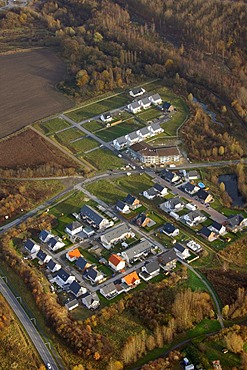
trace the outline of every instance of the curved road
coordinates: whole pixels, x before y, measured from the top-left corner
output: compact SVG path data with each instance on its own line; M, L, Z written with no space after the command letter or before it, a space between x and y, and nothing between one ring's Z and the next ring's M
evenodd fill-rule
M57 370L59 369L57 365L50 352L46 346L42 338L29 317L23 308L20 304L15 296L3 280L3 278L0 278L0 291L7 301L25 329L28 335L32 341L41 358L45 364L50 363L53 370Z

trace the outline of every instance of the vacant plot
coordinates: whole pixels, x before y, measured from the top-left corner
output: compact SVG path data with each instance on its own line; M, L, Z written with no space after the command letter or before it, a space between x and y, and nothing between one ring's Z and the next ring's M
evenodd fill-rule
M120 123L116 125L97 132L96 133L97 136L103 140L107 142L111 141L121 136L123 136L141 128L144 127L144 124L139 123L137 120L131 119L130 120Z
M98 142L96 140L89 138L82 138L82 139L74 141L75 142L70 143L70 146L77 154L81 154L91 150L99 146Z
M54 146L52 145L42 137L30 129L27 129L15 136L9 138L0 142L0 156L1 160L0 164L0 168L8 168L13 169L30 167L31 168L46 164L53 163L60 165L65 168L72 167L79 167L76 163L71 160L64 154Z
M115 204L118 199L122 199L126 197L127 193L123 191L116 186L111 182L107 180L102 180L95 182L87 186L87 189L93 194L100 199L109 204Z
M28 52L22 52L0 56L0 68L1 72L0 81L1 86L0 97L1 104L0 111L1 120L0 129L0 138L12 133L25 126L38 120L69 108L73 105L71 101L60 93L56 91L54 87L66 74L66 67L56 54L49 49L38 49Z
M54 135L55 139L63 144L68 144L72 141L80 138L86 135L81 131L75 128L69 128Z
M56 133L56 132L64 129L70 127L70 124L64 120L60 118L53 118L53 119L43 122L41 122L37 124L35 124L35 127L41 131L43 133L48 136L53 134Z
M124 162L110 151L111 150L105 149L98 149L86 154L84 158L90 163L94 166L98 168L100 170L105 171L105 170L118 168L122 166Z
M98 121L96 121L92 120L94 121L89 121L83 124L82 127L86 129L91 132L95 132L96 131L104 128L105 127L105 123L104 125L102 121L102 123Z
M161 116L162 114L162 113L158 108L152 107L146 110L142 110L138 115L142 120L147 121L152 120Z
M152 186L154 184L149 176L144 174L141 176L137 174L137 175L132 174L132 175L128 177L126 176L121 177L113 181L118 185L124 190L129 193L136 194L136 195Z

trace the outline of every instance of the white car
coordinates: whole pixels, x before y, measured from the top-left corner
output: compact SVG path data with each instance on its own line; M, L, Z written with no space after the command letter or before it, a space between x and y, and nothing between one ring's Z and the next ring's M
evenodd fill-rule
M52 370L52 367L50 363L48 363L50 362L46 363L46 369L48 370Z

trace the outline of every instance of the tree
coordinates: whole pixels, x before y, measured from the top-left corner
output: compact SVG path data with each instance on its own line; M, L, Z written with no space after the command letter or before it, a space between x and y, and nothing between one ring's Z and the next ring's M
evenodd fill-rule
M192 93L189 93L188 98L189 101L192 102L193 102L193 100L194 98Z
M84 86L88 84L89 80L89 76L86 70L81 70L77 73L76 78L76 83L79 88L83 88Z
M230 332L225 336L225 340L227 348L231 351L235 353L239 353L243 351L243 348L244 342L241 336L238 334L234 332Z
M224 182L221 182L220 185L220 190L222 193L225 192L225 186Z

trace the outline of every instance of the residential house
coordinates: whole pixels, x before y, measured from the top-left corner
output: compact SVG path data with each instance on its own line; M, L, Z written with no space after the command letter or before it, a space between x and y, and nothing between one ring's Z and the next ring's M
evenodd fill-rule
M200 178L200 176L198 172L199 171L193 170L192 171L188 171L187 174L188 181L196 180Z
M88 293L85 297L82 298L82 303L89 309L90 309L94 310L98 308L100 304L100 301L98 296L96 292L92 293Z
M53 233L52 235L49 231L45 230L42 230L39 235L39 239L44 243L47 243L50 238L53 237Z
M210 242L211 242L218 238L219 234L216 233L208 228L209 227L203 226L201 230L200 229L199 234Z
M232 216L228 217L227 221L226 222L226 226L227 230L228 230L235 233L241 230L245 227L247 226L247 218L245 218L240 214L239 214Z
M92 284L96 284L101 282L104 278L104 277L103 273L99 271L93 267L89 267L86 272L86 276L90 281Z
M146 281L150 280L151 279L155 276L159 274L160 270L160 267L158 261L152 261L150 262L146 262L142 268L140 274L139 274L141 278L142 278Z
M193 227L198 225L198 224L203 222L206 221L207 217L203 215L200 211L196 210L197 211L192 211L182 217L182 218L188 226Z
M124 200L124 202L128 205L129 205L130 208L134 210L135 209L139 207L140 206L140 202L137 197L130 195L132 194L128 194Z
M198 198L206 204L207 203L211 202L213 200L213 196L206 191L206 190L201 189L196 193L198 194L196 194Z
M164 132L164 130L160 125L159 123L153 123L149 126L148 127L151 132L153 137L154 136L160 134Z
M55 237L51 237L48 241L47 244L50 250L55 251L64 247L65 245L62 240L57 236L53 236Z
M149 96L149 98L150 102L154 105L157 105L162 104L162 100L159 94L157 92L156 94Z
M133 232L125 223L122 223L111 229L107 231L102 235L100 237L101 242L106 249L110 249L115 243L119 241L127 238L134 237L135 234Z
M50 259L47 264L47 268L53 273L61 269L61 265L57 263L51 259Z
M171 183L175 183L179 181L181 179L179 175L174 172L169 170L170 169L164 169L162 172L162 177L167 181Z
M66 258L71 262L73 262L77 260L81 255L81 254L78 248L74 249L73 250L66 253Z
M169 236L170 237L174 237L178 235L179 233L179 229L174 226L174 225L168 222L165 224L164 225L162 229L162 232Z
M134 88L129 92L130 96L134 98L142 95L147 91L143 88L139 87L138 88Z
M84 234L88 237L90 237L95 234L95 230L93 229L89 226L86 227L82 229L84 230L82 230Z
M185 259L189 257L190 257L190 253L188 249L180 244L179 243L175 243L174 248L175 251L178 257L182 258L180 259Z
M100 116L101 121L105 122L103 123L108 123L112 121L113 119L112 115L108 112L103 114Z
M57 272L57 273L54 280L57 284L58 285L62 288L64 288L65 285L70 285L75 279L75 277L66 272L63 268L60 268Z
M142 140L143 140L152 136L152 134L149 128L147 127L143 127L143 128L137 131L141 141Z
M125 250L121 254L123 258L127 263L131 263L134 262L142 257L146 257L149 253L151 250L153 246L148 240L145 239L143 240L134 246Z
M65 231L67 233L72 236L76 235L77 234L82 231L83 227L83 225L77 221L75 221L71 223L66 226Z
M65 307L69 310L67 311L70 311L78 307L79 305L78 301L75 299L70 301L69 301L65 303Z
M133 272L127 275L122 278L122 283L125 284L127 289L126 290L133 288L139 284L140 283L140 279L136 271Z
M161 107L161 110L164 111L172 113L175 111L175 107L170 103L168 102L164 102Z
M192 195L196 194L200 189L200 187L189 182L187 182L183 187L184 191L189 194Z
M147 98L144 98L138 101L142 108L144 109L148 109L151 105L151 100L150 102L149 98L145 97Z
M76 261L75 265L78 269L83 271L90 266L86 260L81 256L76 260Z
M168 188L161 185L162 184L156 183L155 183L153 187L153 189L155 189L158 194L158 196L161 196L162 197L167 195L168 193Z
M109 258L108 261L109 265L113 270L118 271L122 271L125 267L125 262L120 256L116 254L112 254Z
M187 203L185 206L185 208L186 208L191 211L196 211L197 210L197 206L195 204L191 203Z
M157 195L157 191L153 188L155 187L152 187L148 189L144 191L143 191L142 195L148 199L151 200L149 199L154 199Z
M140 141L141 140L143 139L139 136L138 130L136 131L134 131L130 133L127 136L126 134L127 143L128 145L132 145Z
M213 221L212 225L209 226L209 230L210 229L214 232L219 234L220 235L224 235L226 232L226 228L225 226L221 224L216 221Z
M171 198L166 201L160 205L160 208L166 208L168 212L171 211L179 211L183 209L185 205L183 201L178 197L174 197L176 198Z
M78 298L79 297L87 292L87 289L86 288L81 286L75 279L74 282L73 280L69 287L69 291L76 297Z
M86 221L89 225L97 229L101 230L110 226L112 226L111 225L108 220L101 215L96 211L89 206L88 205L84 205L81 209L80 214L82 219Z
M120 150L124 148L128 145L128 141L126 137L128 135L124 136L123 136L116 139L114 139L112 143L115 149Z
M137 102L134 102L128 105L127 107L130 112L134 114L135 114L141 111L142 107L139 102L135 101Z
M105 298L110 299L114 298L117 294L118 296L118 292L115 285L113 284L115 283L109 283L109 284L105 286L100 289L100 292Z
M25 242L24 246L27 251L31 254L31 258L35 258L40 249L40 246L33 241L34 240L29 239Z
M47 263L51 260L52 257L50 256L46 253L40 249L36 256L39 260L41 265L42 264Z
M176 267L177 257L176 253L174 249L167 250L169 251L164 252L158 256L158 261L160 265L161 268L166 271L169 271L175 268Z
M135 221L136 225L140 227L145 227L149 226L150 222L152 222L152 221L146 214L142 213L141 213L136 217Z
M124 202L120 200L118 200L116 204L116 210L124 214L129 213L130 211L130 209L128 205Z

